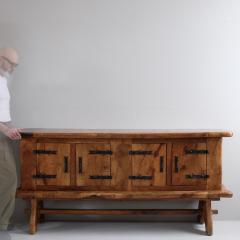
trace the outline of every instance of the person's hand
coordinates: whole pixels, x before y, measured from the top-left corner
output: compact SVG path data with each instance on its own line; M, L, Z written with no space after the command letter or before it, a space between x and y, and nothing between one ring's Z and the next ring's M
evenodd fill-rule
M17 140L21 139L21 134L19 133L23 130L20 128L9 128L3 133L12 140Z

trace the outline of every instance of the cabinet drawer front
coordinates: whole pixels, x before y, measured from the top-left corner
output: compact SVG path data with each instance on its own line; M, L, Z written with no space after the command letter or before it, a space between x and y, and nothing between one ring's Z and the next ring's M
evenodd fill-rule
M172 185L187 185L191 186L206 185L208 176L207 171L207 157L208 151L206 142L202 142L198 143L173 143L172 152Z
M33 149L33 153L37 155L37 169L36 174L31 177L36 178L36 186L66 186L70 185L70 144L54 143L37 143L37 149Z
M166 144L132 144L132 149L129 153L132 157L132 175L128 177L132 180L132 186L140 187L143 186L164 186L166 183Z
M76 144L76 168L77 186L110 186L111 180L111 173L110 164L112 152L109 144L101 143L85 143L83 144Z

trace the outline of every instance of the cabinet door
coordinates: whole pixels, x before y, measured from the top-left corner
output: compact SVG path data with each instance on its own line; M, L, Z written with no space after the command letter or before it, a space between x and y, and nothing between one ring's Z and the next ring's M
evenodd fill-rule
M51 185L56 186L65 186L70 185L70 144L50 143L37 143L37 150L34 150L37 155L37 173L34 177L36 178L36 184L39 186L47 186Z
M76 144L76 162L77 160L76 166L77 186L110 186L111 182L111 171L110 167L111 155L112 153L110 149L110 144L100 143L89 143L85 144Z
M199 143L174 143L172 149L172 185L189 185L191 186L206 185L208 175L207 174L207 146L205 142Z
M132 186L139 186L137 187L146 186L144 187L151 186L164 186L166 183L166 144L132 144L132 150L130 153L132 156L132 176L129 177L132 179Z

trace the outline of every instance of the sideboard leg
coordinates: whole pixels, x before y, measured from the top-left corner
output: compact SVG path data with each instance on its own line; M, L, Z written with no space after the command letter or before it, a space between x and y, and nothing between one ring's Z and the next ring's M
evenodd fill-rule
M212 213L211 204L211 200L205 200L203 204L204 215L205 225L207 235L210 236L213 234L213 228Z
M198 209L199 209L201 213L197 216L197 219L198 223L203 224L204 222L204 213L203 208L204 202L203 204L204 201L203 200L199 200Z
M35 199L31 199L31 212L29 226L29 232L30 234L34 234L37 230L37 199L33 198Z

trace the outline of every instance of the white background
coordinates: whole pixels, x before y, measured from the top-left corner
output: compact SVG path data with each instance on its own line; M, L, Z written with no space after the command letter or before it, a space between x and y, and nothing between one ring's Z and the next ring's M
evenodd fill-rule
M240 1L236 0L97 0L20 0L0 0L0 46L15 46L20 54L20 63L10 87L12 121L17 127L76 128L158 128L162 129L191 128L195 129L204 128L225 129L234 131L234 137L223 139L223 183L234 192L234 199L225 199L213 204L221 211L216 219L240 219L239 183L240 177L240 105ZM124 203L94 203L74 203L79 207L97 204L102 207L114 206L121 207L129 206L148 207L148 203ZM24 201L17 200L16 218L23 218ZM159 207L171 204L154 202L150 206ZM65 206L72 207L70 203L60 203ZM170 203L176 207L180 204Z

